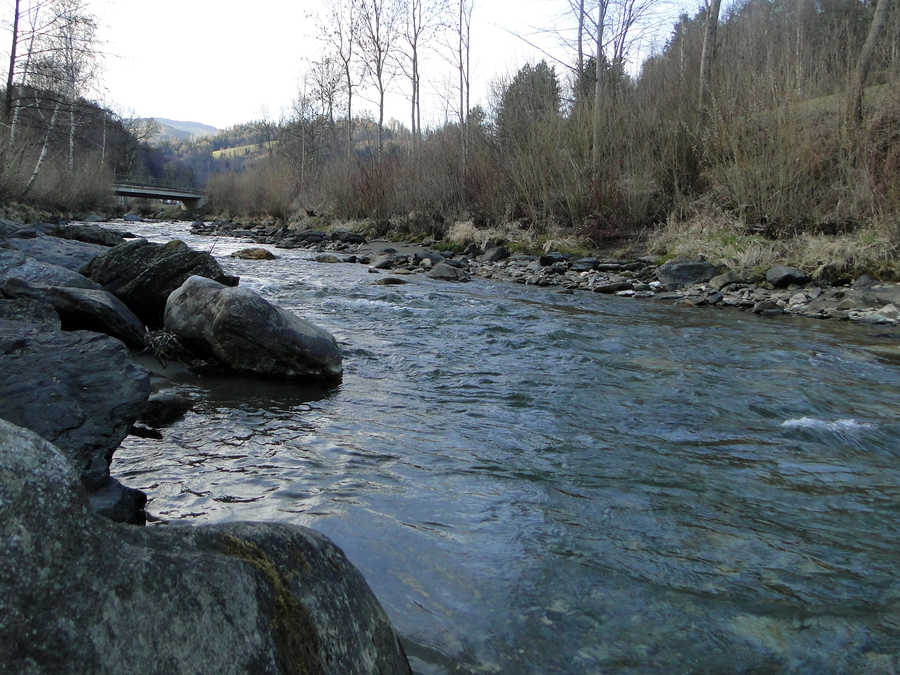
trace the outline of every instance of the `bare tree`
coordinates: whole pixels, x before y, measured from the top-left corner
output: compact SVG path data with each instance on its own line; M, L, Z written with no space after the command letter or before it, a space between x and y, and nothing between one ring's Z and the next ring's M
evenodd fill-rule
M404 0L403 9L405 17L403 35L407 48L408 63L403 66L404 72L410 81L411 125L413 144L418 145L421 141L421 92L420 59L423 43L427 44L439 28L442 14L446 5L445 0Z
M597 0L596 21L594 26L595 70L594 105L592 120L592 169L595 175L599 172L601 159L600 154L601 109L603 90L603 70L605 59L603 38L609 4L609 0Z
M709 89L712 75L712 69L715 59L717 43L717 32L721 0L705 0L706 19L700 67L698 106L702 110Z
M474 6L474 0L458 0L458 14L456 54L459 83L459 106L458 110L461 148L461 172L464 178L467 173L469 144L468 129L468 115L470 107L470 76L471 54L471 19Z
M346 96L346 151L348 164L353 155L353 94L358 82L355 76L356 50L359 40L359 13L358 0L332 0L327 18L321 24L322 39L329 47L340 66L344 79L344 89Z
M863 121L863 96L865 83L872 61L877 41L887 18L889 0L878 0L865 42L860 52L851 80L847 95L846 108L845 114L848 126L857 128Z
M378 101L377 153L380 159L383 153L385 96L388 87L395 74L395 54L401 26L401 15L396 0L359 0L360 18L358 40L361 58L367 73L371 78L377 91Z

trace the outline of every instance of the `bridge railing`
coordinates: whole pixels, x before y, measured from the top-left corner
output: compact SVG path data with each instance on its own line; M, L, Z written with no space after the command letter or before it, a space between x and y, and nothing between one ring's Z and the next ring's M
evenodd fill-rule
M140 188L157 188L196 194L201 195L205 194L205 186L188 186L176 184L172 181L167 181L155 179L146 179L135 177L116 176L114 180L116 186Z

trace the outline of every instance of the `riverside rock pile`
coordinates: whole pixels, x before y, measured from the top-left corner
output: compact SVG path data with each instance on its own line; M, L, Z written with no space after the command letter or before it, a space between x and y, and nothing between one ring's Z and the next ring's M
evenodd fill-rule
M114 234L93 226L27 226L0 219L0 559L0 672L174 672L410 673L409 665L390 622L361 575L331 541L308 529L295 526L233 523L226 526L143 528L147 496L110 476L112 455L128 433L138 433L137 421L157 427L168 425L192 407L192 400L155 383L139 362L144 345L179 344L178 325L147 343L148 328L160 325L172 295L187 303L198 288L207 314L194 313L193 333L183 339L199 350L204 336L212 341L204 358L220 358L227 372L333 381L341 376L341 354L332 335L272 305L226 276L212 256L192 251L180 241L158 246L142 240L126 242ZM270 337L269 346L247 338L247 331Z
M882 283L863 275L851 284L833 285L813 281L802 270L778 264L765 271L765 279L751 279L739 271L714 266L704 260L673 260L663 263L655 255L630 259L576 258L560 252L549 252L541 256L511 255L502 245L482 248L471 244L463 253L440 252L419 246L378 241L366 242L359 234L348 232L297 231L283 227L239 226L228 222L194 223L192 230L195 234L236 236L282 248L304 248L320 252L316 259L325 262L359 263L369 265L372 273L389 272L394 275L425 274L438 280L465 281L477 277L522 284L608 294L626 298L649 299L685 307L729 307L765 316L791 315L895 326L900 325L900 283Z

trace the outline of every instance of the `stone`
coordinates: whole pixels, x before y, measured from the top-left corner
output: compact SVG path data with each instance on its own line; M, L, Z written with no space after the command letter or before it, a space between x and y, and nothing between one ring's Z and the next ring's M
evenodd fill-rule
M44 285L63 286L96 289L102 288L99 284L78 273L64 267L42 262L17 250L0 248L0 286L11 279L17 279L33 285Z
M166 330L174 332L184 344L201 356L211 356L232 370L251 374L283 378L339 379L342 374L342 356L336 341L330 333L287 311L277 307L249 289L228 287L205 277L191 276L170 295L166 304L164 320Z
M372 673L412 673L391 623L361 574L329 539L309 529L289 525L234 523L212 526L124 527L90 514L76 472L57 448L30 432L0 420L0 557L0 671L14 673L218 672L355 674Z
M18 324L30 324L34 327L55 331L61 330L61 323L60 318L51 304L45 301L31 298L2 298L0 302L0 324L8 330L16 330Z
M394 253L384 253L377 256L372 263L373 269L391 269L396 266L398 259Z
M632 284L630 281L618 279L611 279L597 282L595 282L590 289L597 293L612 294L622 291L632 289Z
M803 284L808 280L808 276L803 272L797 268L781 265L775 265L767 270L766 275L766 280L776 288L783 288L793 284Z
M78 272L95 257L108 249L104 246L39 234L34 238L25 239L11 238L6 240L6 245L10 248L21 251L27 255L41 262L65 268L74 272Z
M716 291L720 291L727 286L734 283L739 283L742 281L742 277L736 272L730 269L711 278L708 283L710 287Z
M769 299L760 301L754 304L752 308L752 313L764 316L773 316L785 313L783 309L776 300Z
M597 259L592 257L588 257L586 258L581 258L574 261L571 265L569 269L575 272L586 272L596 270L599 263Z
M346 231L333 231L331 234L332 241L336 241L348 244L365 244L366 241L365 237L357 233Z
M61 322L62 329L67 331L86 330L102 333L118 338L132 349L144 349L145 326L126 305L108 291L67 287L33 287L18 280L11 280L2 286L4 294L11 297L28 298L49 303L55 310Z
M86 487L91 490L101 488L109 477L109 466L113 453L141 412L150 392L149 375L131 360L128 350L119 340L87 331L61 332L42 330L25 330L21 326L0 328L0 417L20 426L30 429L59 447L79 473Z
M404 280L399 278L393 277L384 277L375 281L375 284L384 286L395 285L402 285L408 283Z
M122 218L126 222L137 222L135 223L143 222L143 218L136 214L127 214Z
M140 416L139 420L150 427L157 428L169 425L181 418L193 408L194 402L192 398L174 391L160 391L150 395Z
M341 259L337 256L333 254L319 254L314 257L314 261L318 263L327 263L331 264L336 263L340 263Z
M117 480L109 477L104 484L88 494L89 507L92 512L116 522L142 525L146 523L146 517L145 506L147 502L147 495L140 490L124 486Z
M541 266L544 267L550 266L561 262L566 263L569 257L569 256L557 251L551 251L540 256L539 261Z
M231 257L240 259L251 260L272 260L277 258L272 252L267 249L259 247L252 247L239 250L232 253Z
M101 284L120 299L146 324L153 327L161 325L167 297L190 276L199 275L230 286L237 285L237 278L225 274L219 264L210 254L193 250L177 239L166 244L155 244L139 238L108 250L93 260L84 270L85 274Z
M112 247L125 242L125 235L119 232L110 230L104 228L93 224L79 223L69 223L55 226L50 233L58 237L108 247Z
M432 269L427 272L427 276L432 279L455 282L465 282L470 280L470 276L463 268L454 266L450 264L446 261L442 261L434 266Z
M481 262L492 263L501 261L509 257L509 251L504 247L498 246L496 247L487 248L482 255L478 256L478 258Z
M703 260L685 260L678 259L669 261L657 269L657 279L669 290L675 290L696 284L708 281L716 275L716 268L708 262Z

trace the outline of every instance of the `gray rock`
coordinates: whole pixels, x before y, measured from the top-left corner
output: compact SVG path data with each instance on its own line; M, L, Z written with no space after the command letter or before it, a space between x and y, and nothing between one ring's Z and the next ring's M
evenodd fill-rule
M504 247L500 246L498 247L493 247L486 249L484 253L479 258L480 261L489 263L498 262L509 257L509 251Z
M190 397L173 391L162 391L150 395L139 420L150 427L159 428L170 424L178 420L193 408L194 402Z
M463 268L454 266L445 261L443 261L433 266L427 273L427 276L433 279L445 281L460 282L465 282L470 280L470 276Z
M783 288L793 284L803 284L808 280L808 276L803 272L797 268L781 265L775 265L767 270L766 275L766 280L776 288Z
M39 285L65 286L94 289L101 289L100 285L80 274L64 267L39 261L17 250L0 248L0 285L11 279L18 279L30 284Z
M602 280L593 284L591 288L594 292L608 294L618 293L618 292L632 289L632 283L626 280Z
M99 254L109 249L98 244L88 243L40 234L34 238L25 239L11 238L6 241L8 247L18 250L39 261L62 267L77 272Z
M707 282L716 275L716 268L708 262L703 260L676 260L669 261L657 269L657 279L669 290L675 290L699 283Z
M36 328L59 331L62 327L59 316L51 305L45 301L29 298L23 298L9 299L0 299L0 325L4 326L6 330L16 330L17 324L24 323L32 324Z
M117 338L134 349L144 348L145 326L118 298L107 291L66 287L32 287L17 280L12 280L3 285L3 292L9 296L48 302L52 305L61 320L63 330L87 330L106 334Z
M88 489L102 488L109 476L109 463L115 450L141 412L150 391L149 375L133 363L125 346L119 341L104 335L84 331L64 332L24 330L19 326L11 330L0 329L0 417L31 430L57 445L77 469Z
M412 672L386 615L358 570L330 540L309 529L287 525L232 523L216 526L123 527L89 514L75 473L57 449L28 431L0 421L0 557L0 671L12 673L320 673L324 675L405 674Z
M397 263L397 257L392 253L383 253L375 258L371 266L375 269L392 269Z
M51 233L58 237L109 247L115 246L124 242L125 237L122 233L106 229L96 225L81 223L68 223L70 224L59 225L54 227Z
M366 244L366 238L357 233L345 231L333 231L331 234L332 241L337 241L348 244Z
M375 281L375 284L384 286L395 285L402 285L408 283L404 280L399 278L393 277L384 277Z
M211 356L235 371L275 377L329 379L341 378L342 373L342 357L334 337L328 332L293 314L273 305L251 290L240 288L230 288L204 277L193 276L169 296L165 311L165 327L176 334L186 345L202 356Z
M733 283L740 283L742 280L741 276L736 272L729 269L723 273L712 277L709 281L709 286L715 290L720 291L727 286Z
M569 256L557 251L551 251L540 256L539 261L541 266L545 267L553 265L557 263L568 261Z
M571 271L578 272L591 271L596 269L599 263L597 259L592 257L581 258L573 262L570 267Z
M769 299L760 301L754 304L752 308L752 312L763 316L773 316L783 314L784 310L775 300Z
M119 245L108 250L93 260L84 270L85 274L101 284L125 303L134 313L150 326L161 325L167 298L170 293L183 284L188 277L195 275L206 277L233 287L239 281L234 277L226 275L218 263L210 254L193 250L181 241L176 240L163 244L150 243L142 238Z
M113 521L138 525L146 524L145 506L147 502L147 495L142 491L124 486L117 479L109 478L102 486L88 494L90 510Z
M325 263L332 264L341 262L341 259L337 255L331 254L319 254L314 257L314 261L320 263Z
M126 222L143 222L143 218L141 216L134 214L126 214L122 219Z

